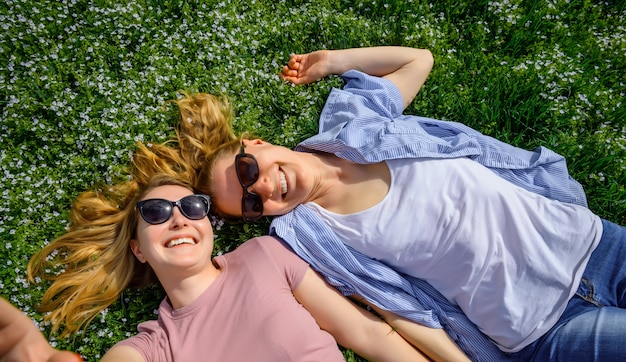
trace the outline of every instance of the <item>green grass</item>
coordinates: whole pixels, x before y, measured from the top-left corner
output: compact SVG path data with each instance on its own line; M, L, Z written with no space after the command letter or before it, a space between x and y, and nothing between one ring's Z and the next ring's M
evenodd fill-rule
M282 83L276 75L290 53L335 48L381 45L401 45L431 49L436 63L427 83L407 112L442 119L459 121L500 139L530 150L542 144L566 156L572 175L586 187L591 209L604 218L626 225L626 77L626 13L624 1L475 1L471 2L400 0L378 1L320 0L314 4L303 1L244 1L138 0L130 2L103 0L62 2L7 0L0 4L0 175L0 238L0 294L22 309L47 331L34 307L42 293L42 287L25 283L25 266L32 253L64 231L69 203L78 193L95 185L120 179L136 140L160 142L172 135L173 115L160 109L164 101L175 97L178 89L226 94L236 109L238 130L251 130L270 141L289 146L317 132L317 117L331 86L341 85L337 76L303 88ZM82 334L71 340L52 340L56 346L78 351L88 360L96 360L114 343L134 333L137 322L153 317L162 294L158 291L129 291ZM227 225L218 228L217 250L227 251L252 236L266 233L268 220L247 227ZM359 360L348 351L347 360Z

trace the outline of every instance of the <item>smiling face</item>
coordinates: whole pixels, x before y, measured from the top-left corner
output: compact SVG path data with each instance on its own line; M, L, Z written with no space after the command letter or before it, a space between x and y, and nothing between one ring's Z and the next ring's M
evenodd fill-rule
M297 152L256 139L257 140L243 140L245 153L252 155L256 159L259 170L258 180L248 187L248 192L258 195L263 203L263 216L282 215L290 211L300 204L311 200L312 181L310 164L306 160L305 154ZM216 160L213 169L213 178L214 204L222 213L234 217L241 217L243 189L238 179L235 168L235 162L236 152L222 157Z
M138 217L137 232L136 238L131 241L131 249L140 262L149 264L155 272L162 284L169 278L178 278L199 273L214 268L211 260L213 248L213 233L210 221L207 216L197 220L191 220L184 216L178 207L173 207L171 218L160 224L154 225L146 222L142 217ZM166 185L154 188L145 195L142 200L158 198L173 201L177 201L186 196L193 194L191 190L181 186L173 185Z

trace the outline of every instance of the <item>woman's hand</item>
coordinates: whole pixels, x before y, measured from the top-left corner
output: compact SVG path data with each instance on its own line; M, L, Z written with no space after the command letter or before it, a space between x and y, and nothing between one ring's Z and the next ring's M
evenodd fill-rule
M0 362L82 362L80 355L67 351L59 351L50 346L50 345L43 335L29 318L3 298L0 298Z
M283 68L280 74L281 78L298 85L312 83L329 75L331 72L329 68L329 50L320 50L311 53L303 54L291 54L288 63Z

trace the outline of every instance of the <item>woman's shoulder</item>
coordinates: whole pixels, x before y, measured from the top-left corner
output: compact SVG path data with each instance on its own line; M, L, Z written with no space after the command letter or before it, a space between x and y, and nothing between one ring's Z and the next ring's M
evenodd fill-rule
M165 348L168 344L162 342L167 341L168 337L166 332L162 327L157 320L149 320L140 323L137 327L138 333L126 339L117 342L110 350L122 353L128 352L131 349L137 352L147 361L151 360L156 355L166 354Z
M267 286L273 282L280 283L287 282L293 290L304 276L309 265L297 255L279 239L269 236L261 236L248 240L233 251L218 258L218 263L223 266L228 266L230 269L238 271L235 273L239 276L247 274L251 280L262 279Z
M262 253L273 257L273 258L282 256L285 254L293 254L290 248L284 244L281 240L275 237L267 235L255 237L240 245L235 251L240 254L251 254Z
M245 242L232 252L225 255L229 263L241 262L248 265L253 264L260 265L260 263L271 265L281 270L294 268L298 270L309 265L295 254L291 248L280 239L272 236L265 235L253 238Z

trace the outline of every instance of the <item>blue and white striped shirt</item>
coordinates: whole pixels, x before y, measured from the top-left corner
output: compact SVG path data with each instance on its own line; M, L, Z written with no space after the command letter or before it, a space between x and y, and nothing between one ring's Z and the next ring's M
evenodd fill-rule
M548 149L541 147L533 152L520 149L480 133L462 124L402 114L403 108L402 95L392 82L353 70L343 74L346 84L342 90L333 89L321 114L319 134L304 141L295 148L299 152L329 152L358 163L370 163L397 158L441 158L468 157L482 164L512 183L547 197L587 206L583 188L569 176L564 158ZM343 244L330 227L321 220L310 208L298 206L292 212L274 219L270 233L283 239L292 249L345 295L358 294L379 307L433 328L443 328L458 345L474 361L492 361L507 360L508 356L497 348L466 316L425 281L398 273L382 263L372 259Z

